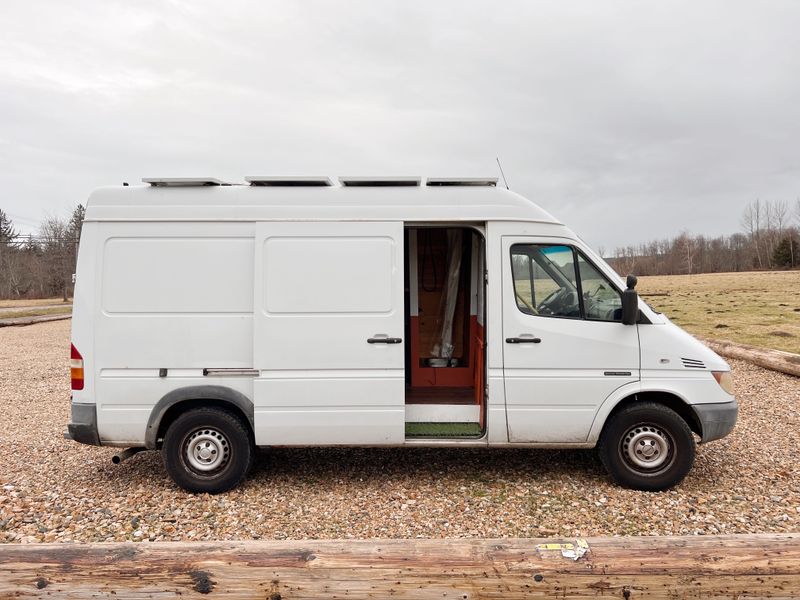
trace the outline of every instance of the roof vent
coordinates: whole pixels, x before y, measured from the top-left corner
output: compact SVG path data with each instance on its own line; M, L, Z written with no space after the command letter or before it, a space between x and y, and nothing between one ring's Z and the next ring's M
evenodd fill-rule
M701 360L686 358L681 358L684 368L706 369L705 364Z
M428 178L426 184L428 186L474 186L495 187L499 179L491 177L487 178L473 177L451 178L443 177L441 178Z
M340 183L346 187L408 187L419 186L421 182L421 177L339 177Z
M298 177L276 176L252 176L244 178L251 186L272 187L325 187L333 185L330 178L325 176L302 176Z
M215 178L204 178L200 177L198 178L143 178L142 181L156 187L186 187L209 186L225 186L232 185Z

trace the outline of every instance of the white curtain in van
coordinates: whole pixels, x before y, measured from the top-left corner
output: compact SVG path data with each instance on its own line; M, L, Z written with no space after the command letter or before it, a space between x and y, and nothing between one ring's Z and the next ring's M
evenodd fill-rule
M462 255L462 231L458 229L448 229L447 234L448 247L447 274L444 289L440 302L438 322L441 326L432 350L433 356L441 358L451 358L454 350L453 337L453 324L458 294Z

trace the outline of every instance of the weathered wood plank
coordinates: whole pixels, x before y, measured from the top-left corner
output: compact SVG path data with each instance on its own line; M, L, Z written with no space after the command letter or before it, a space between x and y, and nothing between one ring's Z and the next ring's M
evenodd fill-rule
M721 356L747 361L761 367L800 377L800 354L759 347L728 341L699 337L700 340Z
M0 327L21 326L26 326L39 323L70 319L72 318L71 312L67 314L44 315L25 317L0 318Z
M270 600L302 598L424 598L469 600L475 598L642 598L800 598L800 534L731 536L606 538L588 538L588 552L576 560L565 558L557 544L577 545L576 540L512 539L488 540L461 539L453 540L260 541L205 543L76 544L0 545L0 598L71 598L98 597L135 598L216 597Z

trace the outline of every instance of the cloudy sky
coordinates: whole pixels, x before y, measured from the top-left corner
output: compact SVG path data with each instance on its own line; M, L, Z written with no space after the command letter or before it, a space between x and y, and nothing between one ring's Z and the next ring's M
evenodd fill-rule
M0 49L0 208L11 214L20 228L31 231L44 216L65 214L95 187L153 176L215 176L236 181L253 174L330 174L497 175L495 156L500 157L511 188L538 202L583 235L594 246L606 249L681 232L715 234L735 232L745 203L756 198L793 202L800 194L800 1L588 1L583 2L363 1L117 1L10 0L2 3Z

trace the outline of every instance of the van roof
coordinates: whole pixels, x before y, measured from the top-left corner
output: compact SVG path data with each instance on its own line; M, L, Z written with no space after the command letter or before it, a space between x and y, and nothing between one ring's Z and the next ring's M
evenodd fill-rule
M476 181L494 181L465 178L463 185L451 183L461 181L454 178L438 178L430 181L446 181L447 185L275 185L237 185L209 183L213 178L202 178L203 184L190 185L191 178L182 179L179 185L161 184L169 178L146 180L159 181L158 185L104 187L94 191L88 199L86 221L166 220L195 221L221 220L230 221L279 220L339 220L472 221L510 220L561 224L558 220L534 203L516 193L489 184L476 186ZM364 178L384 181L401 178ZM299 181L303 178L288 178L284 181Z

